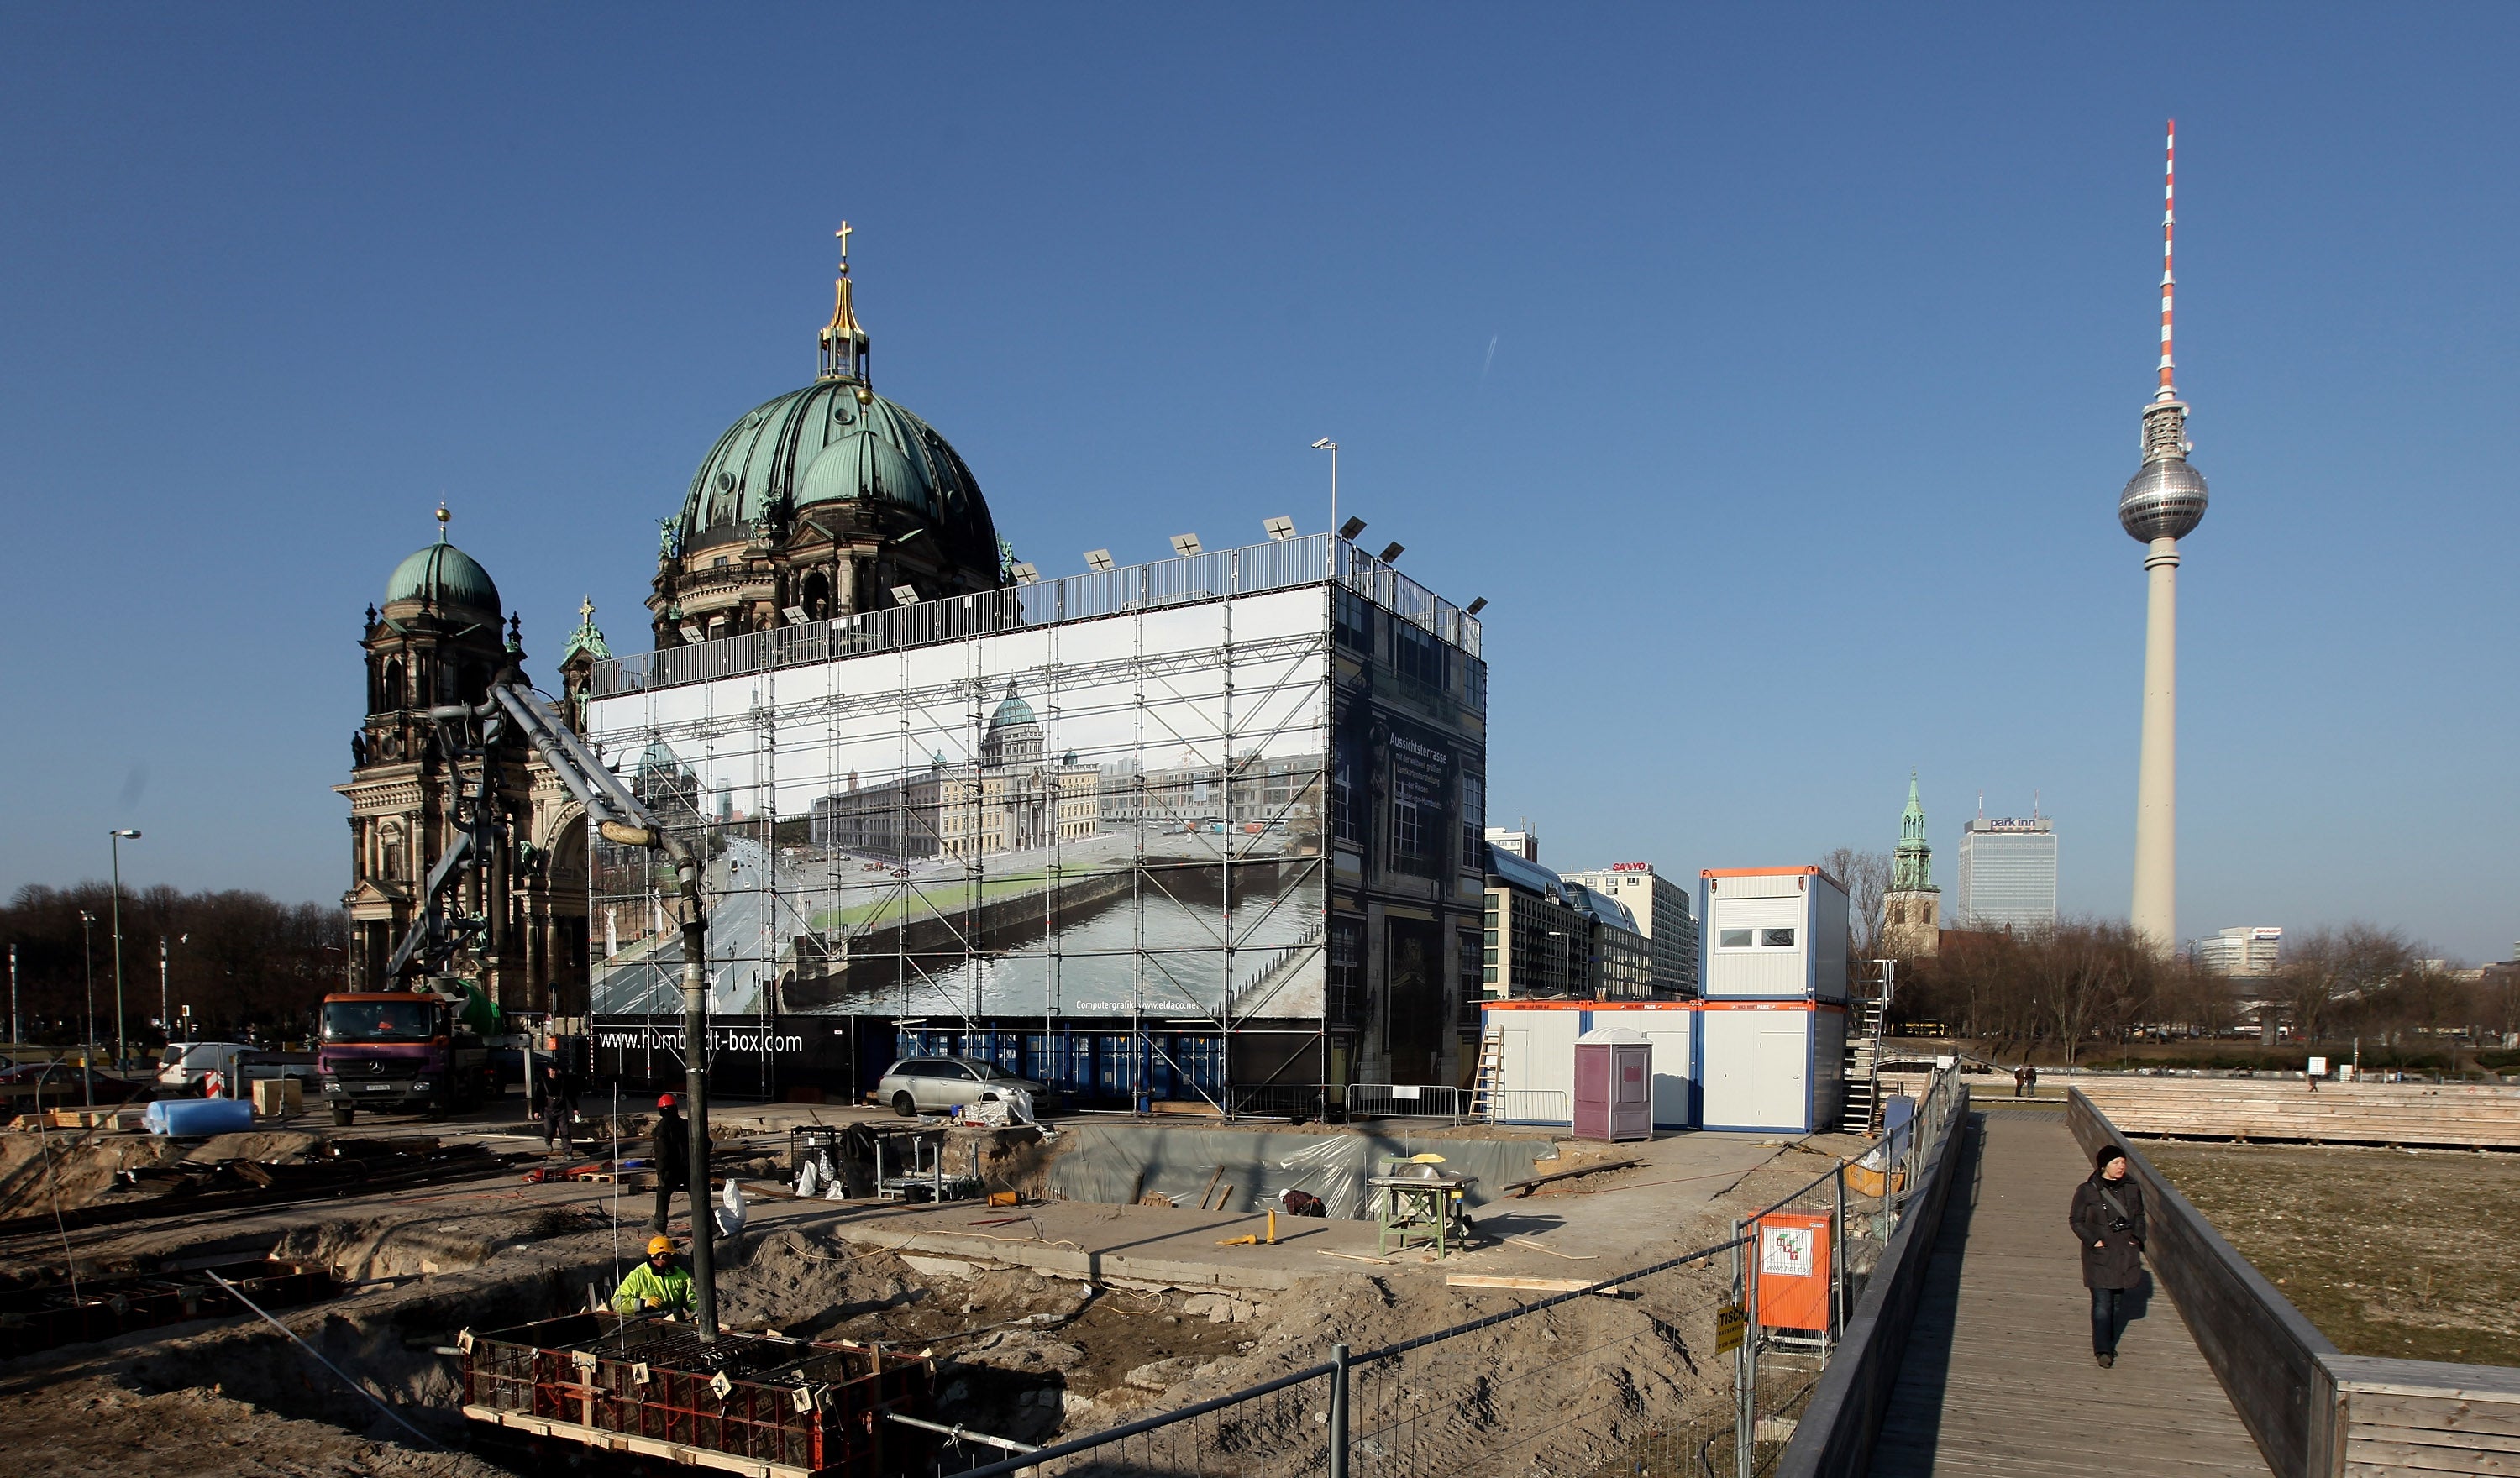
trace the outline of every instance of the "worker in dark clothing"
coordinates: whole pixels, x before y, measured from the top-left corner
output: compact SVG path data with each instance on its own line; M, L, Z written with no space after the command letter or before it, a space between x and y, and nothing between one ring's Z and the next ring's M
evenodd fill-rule
M655 1203L652 1227L658 1233L667 1231L670 1197L676 1189L685 1191L687 1202L691 1200L689 1127L679 1112L676 1097L668 1093L657 1099L658 1114L652 1138L651 1152L656 1177Z
M2080 1244L2085 1282L2092 1295L2092 1328L2094 1358L2101 1367L2114 1366L2123 1292L2140 1286L2143 1276L2142 1257L2147 1231L2145 1205L2141 1187L2132 1175L2126 1150L2111 1143L2096 1151L2094 1173L2076 1187L2068 1219Z
M542 1068L541 1092L542 1096L543 1134L547 1147L557 1144L573 1154L574 1122L582 1085L575 1074L564 1070L558 1063L545 1063Z

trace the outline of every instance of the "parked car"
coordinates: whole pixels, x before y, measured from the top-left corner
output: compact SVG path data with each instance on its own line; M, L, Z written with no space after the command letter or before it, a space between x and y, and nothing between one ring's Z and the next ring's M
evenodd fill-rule
M172 1094L197 1094L208 1073L219 1072L223 1079L235 1077L239 1060L260 1051L248 1044L233 1042L169 1043L164 1049L158 1080L160 1087Z
M964 1104L1002 1099L1011 1089L1028 1095L1037 1113L1050 1111L1049 1092L1043 1084L1006 1072L993 1063L975 1057L938 1056L898 1060L880 1077L875 1093L879 1101L889 1103L900 1116L911 1117L922 1111L945 1111Z
M76 1108L90 1101L91 1086L94 1103L118 1104L151 1097L152 1085L70 1064L51 1063L27 1063L0 1072L0 1102L5 1102L12 1111L43 1108ZM88 1083L81 1083L82 1071L88 1074Z

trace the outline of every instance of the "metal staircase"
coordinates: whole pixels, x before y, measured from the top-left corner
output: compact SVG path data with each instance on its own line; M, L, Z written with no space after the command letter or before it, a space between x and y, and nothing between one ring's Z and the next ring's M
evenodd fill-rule
M1880 1133L1883 1097L1878 1077L1883 1031L1895 962L1879 961L1875 992L1850 1004L1844 1055L1842 1132L1869 1137Z

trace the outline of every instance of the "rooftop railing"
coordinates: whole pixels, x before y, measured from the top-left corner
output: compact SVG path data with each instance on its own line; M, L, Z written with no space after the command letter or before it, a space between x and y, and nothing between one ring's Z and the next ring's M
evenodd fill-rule
M1317 534L1047 580L951 599L770 629L598 662L591 676L591 694L599 698L788 667L956 642L970 638L1333 581L1472 656L1481 654L1480 621L1361 549L1328 534Z

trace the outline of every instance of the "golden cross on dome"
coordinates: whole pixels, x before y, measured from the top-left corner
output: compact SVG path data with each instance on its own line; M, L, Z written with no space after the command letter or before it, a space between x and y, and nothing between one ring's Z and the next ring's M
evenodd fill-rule
M594 608L590 597L582 598L580 611L583 623L591 624L591 619Z
M846 272L847 260L848 239L855 229L844 220L834 234L840 245L840 264L842 272Z

